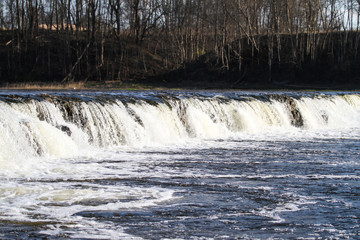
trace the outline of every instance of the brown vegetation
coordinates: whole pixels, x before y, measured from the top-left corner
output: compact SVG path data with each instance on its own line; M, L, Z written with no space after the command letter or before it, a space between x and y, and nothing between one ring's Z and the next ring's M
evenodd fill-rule
M52 0L48 1L36 0L6 0L0 2L0 47L0 85L19 83L64 84L96 82L101 86L138 82L160 86L188 87L250 87L274 85L333 86L359 86L359 82L360 4L360 0L308 0L304 1L294 0L279 1L275 0L121 0Z

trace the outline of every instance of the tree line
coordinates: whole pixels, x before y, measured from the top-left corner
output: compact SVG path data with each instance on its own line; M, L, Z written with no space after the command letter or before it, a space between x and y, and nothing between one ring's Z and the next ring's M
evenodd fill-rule
M24 80L25 73L34 73L46 75L48 79L67 81L86 80L124 80L143 77L183 67L188 63L210 54L214 57L214 65L221 72L236 71L240 81L248 66L266 66L269 80L272 81L273 69L290 65L300 68L304 64L322 60L343 66L358 63L358 52L360 36L360 0L177 0L1 0L0 5L0 16L2 65L0 78L18 81Z

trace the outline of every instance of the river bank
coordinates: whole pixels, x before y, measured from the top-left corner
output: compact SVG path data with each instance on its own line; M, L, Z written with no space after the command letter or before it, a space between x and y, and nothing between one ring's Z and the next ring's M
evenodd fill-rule
M354 32L343 32L333 33L333 41L331 46L325 45L314 53L305 51L305 42L296 50L290 43L293 35L280 35L281 45L272 49L278 53L270 58L266 44L269 39L265 36L259 37L259 46L257 50L245 39L235 40L227 45L227 55L223 56L210 48L198 53L198 56L191 59L184 59L178 56L177 49L163 46L161 50L158 43L151 42L139 46L125 36L114 39L110 37L89 42L84 32L76 36L60 34L47 31L40 32L39 36L16 44L11 31L0 31L0 87L7 89L293 89L327 89L352 90L360 88L359 51L356 44L358 34ZM340 39L345 36L348 38L348 44L342 47ZM242 51L241 56L233 45L242 44ZM317 37L325 42L327 36L319 33ZM295 51L297 54L295 59L290 53ZM307 40L307 35L302 35L303 41Z
M356 91L360 90L360 84L335 85L331 86L318 84L319 85L301 85L281 83L270 83L259 85L253 85L249 84L237 87L225 86L217 84L204 86L199 83L194 83L187 85L180 86L175 84L169 83L162 84L154 83L149 83L145 84L140 82L138 83L124 83L116 81L108 81L103 83L91 82L61 83L43 83L39 82L29 83L23 83L7 84L0 86L0 90L37 90L60 91L67 90L65 91L80 90L109 90L107 91L116 90L192 90L291 90L298 91L296 90L311 91Z

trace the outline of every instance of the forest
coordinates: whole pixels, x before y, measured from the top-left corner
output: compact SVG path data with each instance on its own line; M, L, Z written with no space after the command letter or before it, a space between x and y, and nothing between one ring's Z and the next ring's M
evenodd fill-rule
M325 86L329 88L341 86L349 88L360 86L360 60L359 55L360 31L360 0L102 0L0 0L0 87L18 83L85 83L97 86L111 87L129 83L138 83L155 86L207 88L229 88L256 87L272 85L301 86Z

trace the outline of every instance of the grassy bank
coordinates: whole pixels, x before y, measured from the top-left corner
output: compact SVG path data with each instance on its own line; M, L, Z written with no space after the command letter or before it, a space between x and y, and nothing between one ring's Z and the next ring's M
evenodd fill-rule
M81 90L90 91L94 91L98 90L107 91L120 91L124 90L128 91L147 90L156 90L160 91L165 90L233 90L261 90L304 91L360 91L360 84L335 85L331 86L325 85L305 85L283 84L277 84L269 83L261 85L258 84L254 85L244 85L240 87L231 87L215 85L203 87L199 84L195 86L189 86L179 87L172 84L156 84L128 83L124 83L111 81L102 83L94 82L82 82L58 84L59 83L22 83L8 84L0 87L0 90L13 90L36 91L83 91Z

